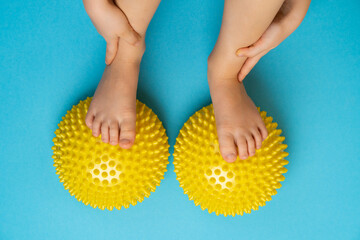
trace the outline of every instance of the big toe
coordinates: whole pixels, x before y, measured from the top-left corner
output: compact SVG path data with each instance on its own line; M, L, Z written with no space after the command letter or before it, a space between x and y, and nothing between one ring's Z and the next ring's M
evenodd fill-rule
M100 119L95 117L95 118L92 124L92 133L94 137L98 137L99 136L101 131L100 132L102 122L101 121Z
M87 126L88 127L91 129L92 129L92 127L94 119L94 114L93 114L89 111L86 116L85 119L85 123Z
M226 162L235 162L237 157L237 152L235 144L234 138L231 134L225 133L221 133L221 132L217 135L219 135L219 140L220 152L223 158Z
M121 124L120 135L119 140L119 144L121 148L127 149L129 148L134 144L136 132L135 131L135 120L131 120L133 121L127 121Z

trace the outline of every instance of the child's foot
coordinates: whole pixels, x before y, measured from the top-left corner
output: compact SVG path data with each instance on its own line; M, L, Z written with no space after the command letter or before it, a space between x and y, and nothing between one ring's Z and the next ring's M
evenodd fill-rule
M94 136L97 137L101 134L101 138L104 143L110 143L111 145L115 145L119 144L121 148L130 148L133 144L135 140L136 112L136 94L139 70L140 61L143 51L140 51L140 55L134 58L135 60L127 54L128 50L123 51L119 48L117 56L111 65L106 67L104 73L95 93L89 108L85 121L87 126L91 129ZM134 52L138 52L136 49Z
M239 154L240 159L245 159L255 154L255 150L260 148L263 140L267 137L267 131L264 123L256 107L246 92L243 84L238 82L236 74L231 77L227 73L228 69L220 66L226 66L224 59L220 59L220 63L216 60L209 60L208 79L214 110L214 111L221 154L226 162L234 162Z

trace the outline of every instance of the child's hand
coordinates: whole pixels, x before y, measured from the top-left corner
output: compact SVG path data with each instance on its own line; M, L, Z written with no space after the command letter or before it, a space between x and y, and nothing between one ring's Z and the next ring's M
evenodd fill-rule
M85 8L99 34L103 36L107 43L106 53L106 57L105 61L107 65L111 64L116 55L117 51L119 38L122 38L130 44L135 46L139 41L141 37L132 27L123 11L115 5L113 1L103 0L83 0Z
M255 43L248 47L238 49L236 52L237 55L243 57L247 57L246 61L241 68L238 75L238 80L241 82L247 75L261 58L266 54L272 49L276 47L292 33L300 24L305 16L311 0L286 0L281 8L279 12L271 24L261 37Z

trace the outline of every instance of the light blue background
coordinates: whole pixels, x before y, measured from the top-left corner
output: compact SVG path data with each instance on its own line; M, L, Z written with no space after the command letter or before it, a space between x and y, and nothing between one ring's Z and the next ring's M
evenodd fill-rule
M299 29L277 48L265 56L246 79L248 92L255 102L275 118L284 132L290 155L286 179L278 194L264 207L248 215L227 218L203 211L187 198L177 182L171 157L165 178L155 192L141 204L121 211L101 211L82 204L64 190L52 165L51 152L53 133L63 114L82 99L93 94L104 68L105 42L97 33L85 12L81 0L41 1L6 1L0 1L0 186L0 239L223 239L360 239L360 127L360 42L360 4L359 0L325 1L313 1L307 16ZM146 52L141 67L139 87L139 98L152 108L164 123L172 146L182 125L196 110L211 102L206 77L206 59L215 43L220 28L223 2L206 0L183 1L163 0L148 30Z

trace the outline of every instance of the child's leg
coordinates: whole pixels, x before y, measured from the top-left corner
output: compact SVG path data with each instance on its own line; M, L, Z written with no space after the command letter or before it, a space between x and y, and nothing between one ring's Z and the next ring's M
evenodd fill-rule
M208 80L214 108L221 153L225 160L231 162L235 161L237 153L242 160L255 154L255 148L259 148L262 142L267 136L267 132L263 122L255 106L251 100L247 95L243 84L238 82L237 75L242 65L246 59L241 57L237 57L235 53L237 48L250 45L258 39L270 24L281 7L283 0L225 0L224 12L221 29L216 45L209 58L208 63Z
M102 135L102 141L114 145L118 144L123 148L129 148L133 145L135 138L136 106L136 94L140 62L145 49L145 42L144 40L147 27L152 17L155 12L160 0L137 0L131 1L117 0L116 3L124 12L127 16L129 21L133 27L142 37L142 41L136 46L129 45L127 42L121 39L119 41L117 54L112 64L106 67L101 80L97 88L90 106L85 120L88 127L92 129L94 136Z

